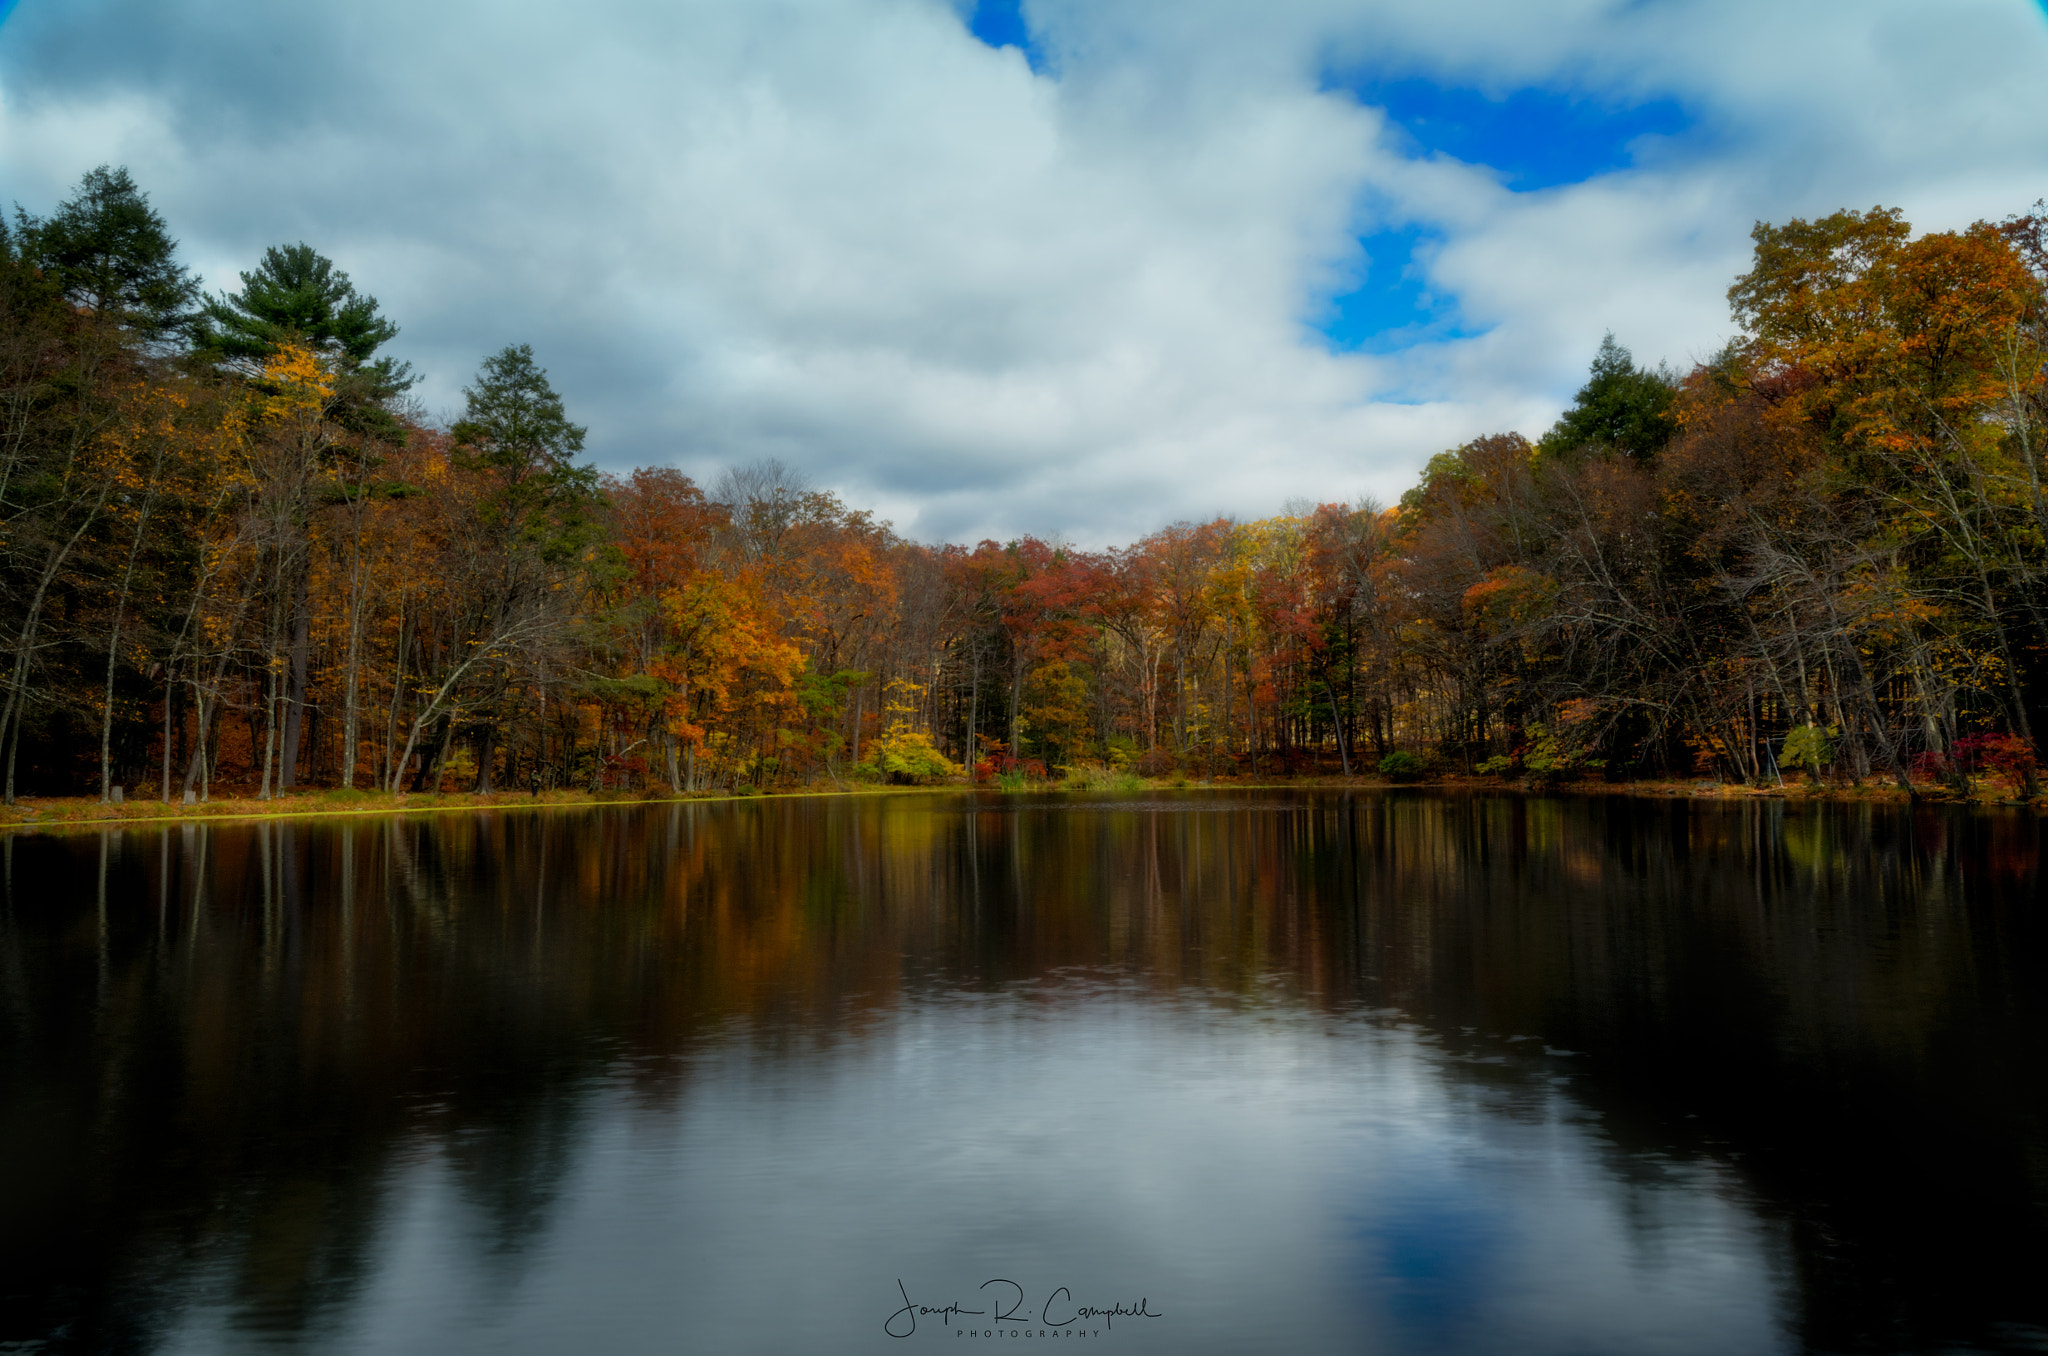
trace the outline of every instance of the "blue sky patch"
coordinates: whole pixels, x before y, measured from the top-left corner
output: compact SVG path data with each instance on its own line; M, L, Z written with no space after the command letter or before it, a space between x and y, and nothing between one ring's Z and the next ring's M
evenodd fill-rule
M1454 298L1430 291L1417 252L1433 245L1438 237L1423 227L1411 226L1359 238L1366 257L1365 274L1349 289L1327 299L1312 318L1312 325L1326 337L1332 348L1345 351L1386 352L1425 340L1472 337L1460 324Z
M1344 78L1333 74L1325 77L1324 88L1344 91L1363 104L1381 107L1417 157L1439 154L1496 170L1509 190L1523 192L1577 183L1633 165L1636 140L1646 136L1678 137L1694 128L1694 119L1670 98L1625 104L1550 89L1526 88L1497 96L1419 78L1391 79ZM1389 352L1422 341L1473 337L1459 323L1456 297L1429 291L1417 253L1438 238L1425 227L1411 226L1360 237L1369 265L1355 286L1322 302L1311 322L1337 351Z
M1497 96L1422 79L1355 81L1327 77L1324 88L1346 90L1362 103L1382 108L1413 144L1418 155L1441 153L1463 162L1488 166L1499 172L1510 190L1530 191L1583 181L1633 164L1632 143L1646 135L1675 136L1691 130L1695 121L1674 99L1624 104L1549 89L1527 88Z
M992 48L1017 47L1024 55L1033 72L1042 71L1042 53L1032 37L1021 13L1021 0L977 0L967 26L974 37Z
M1377 1273L1372 1291L1380 1295L1390 1317L1418 1341L1418 1348L1437 1350L1465 1345L1459 1339L1475 1319L1473 1296L1486 1294L1497 1278L1510 1233L1509 1220L1482 1195L1476 1182L1453 1177L1413 1184L1380 1204L1358 1231L1371 1252L1371 1271Z

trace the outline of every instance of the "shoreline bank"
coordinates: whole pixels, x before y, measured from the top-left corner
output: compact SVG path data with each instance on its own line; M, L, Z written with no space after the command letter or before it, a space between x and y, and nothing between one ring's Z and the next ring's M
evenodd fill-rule
M568 791L418 794L364 792L344 794L328 789L295 792L269 801L233 797L189 804L144 800L104 804L91 797L22 797L15 806L0 807L0 831L90 827L533 810L628 805L686 804L825 797L869 797L995 789L956 781L919 786L841 786L790 790L686 793ZM1384 777L1330 775L1281 780L1156 778L1135 787L1115 788L1049 783L1000 794L1087 794L1184 791L1356 790L1361 791L1446 791L1566 797L1609 796L1698 800L1767 800L1904 805L1909 798L1895 786L1788 783L1782 787L1760 787L1689 779L1624 782L1567 782L1541 786L1477 776L1445 776L1398 783ZM1916 788L1919 803L2048 811L2048 795L2029 802L2004 793L2006 788L1985 786L1967 798L1941 787Z

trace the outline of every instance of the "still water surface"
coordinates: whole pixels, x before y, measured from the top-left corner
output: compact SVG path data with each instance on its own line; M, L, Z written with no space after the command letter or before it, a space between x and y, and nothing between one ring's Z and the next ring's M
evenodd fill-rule
M1134 1352L1727 1353L2048 1349L2048 1024L2039 822L2030 816L1852 807L1392 795L1191 793L1177 797L811 799L204 827L6 839L0 939L0 1350L427 1352L909 1352L1031 1340Z

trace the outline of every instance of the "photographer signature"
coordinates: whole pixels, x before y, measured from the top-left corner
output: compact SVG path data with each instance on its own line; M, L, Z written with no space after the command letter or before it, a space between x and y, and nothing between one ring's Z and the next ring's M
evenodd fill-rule
M1110 1306L1075 1305L1070 1288L1062 1286L1050 1292L1035 1319L1024 1312L1028 1296L1023 1287L1008 1279L990 1279L978 1288L985 1291L992 1287L1004 1287L987 1301L994 1307L992 1323L1035 1324L1042 1328L1061 1329L1085 1320L1100 1319L1112 1330L1115 1317L1161 1318L1165 1315L1149 1311L1149 1298L1141 1298L1136 1306L1118 1303ZM966 1308L956 1302L936 1307L912 1302L901 1279L897 1285L904 1304L887 1319L883 1328L888 1335L902 1339L915 1333L919 1317L938 1317L949 1327L962 1316L985 1317L990 1311Z

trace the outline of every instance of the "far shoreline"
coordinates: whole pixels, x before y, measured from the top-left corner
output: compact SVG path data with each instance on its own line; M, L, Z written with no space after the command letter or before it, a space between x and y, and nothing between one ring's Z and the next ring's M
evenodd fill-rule
M1776 800L1823 803L1960 806L2030 810L2048 815L2048 794L2030 801L2000 794L2003 788L1981 787L1968 798L1941 787L1918 787L1912 800L1896 786L1793 783L1766 788L1700 779L1652 779L1636 781L1569 781L1543 785L1481 776L1440 776L1400 782L1380 775L1332 775L1270 780L1175 777L1143 779L1136 786L1106 787L1048 782L1005 791L988 784L951 780L911 785L860 785L687 793L586 791L405 793L361 792L341 797L331 787L294 792L267 801L235 796L189 804L151 800L103 803L92 797L21 797L14 806L0 807L0 832L373 817L653 805L708 804L813 798L874 797L974 792L1003 795L1085 795L1204 791L1336 790L1394 792L1454 792L1566 798L1622 797L1694 801Z

